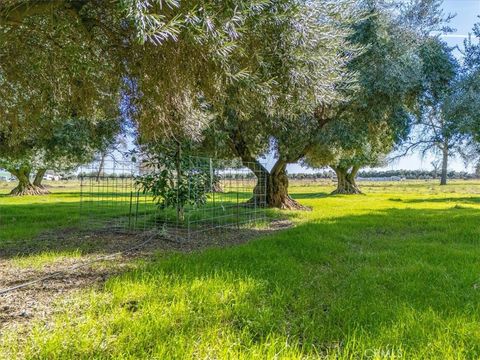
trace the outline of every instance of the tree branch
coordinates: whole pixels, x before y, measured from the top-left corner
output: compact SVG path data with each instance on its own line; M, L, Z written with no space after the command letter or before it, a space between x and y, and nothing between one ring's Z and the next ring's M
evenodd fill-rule
M389 159L389 161L391 161L396 160L405 156L408 155L409 152L415 149L423 144L428 144L429 148L430 148L433 146L435 146L435 142L430 140L419 140L419 141L412 143L408 144L407 148L400 154Z

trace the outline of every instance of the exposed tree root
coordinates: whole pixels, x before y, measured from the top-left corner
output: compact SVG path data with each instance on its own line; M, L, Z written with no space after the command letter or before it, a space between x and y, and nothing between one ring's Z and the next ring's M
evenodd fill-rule
M291 196L285 196L287 197L283 197L280 203L273 206L284 210L291 210L308 211L313 210L309 207L303 205L298 202L290 197Z
M257 198L253 197L246 201L243 205L247 207L253 207L264 208L268 207L273 208L278 208L282 210L290 210L307 211L311 211L311 208L303 205L298 202L287 195L280 200L274 203L268 203L264 201L261 201Z
M28 185L26 186L21 186L23 187L18 186L13 189L10 193L9 195L14 196L38 195L45 195L50 193L48 189L47 189L43 186Z
M341 194L348 195L363 194L361 190L356 186L350 186L346 187L338 188L336 190L331 193L331 195Z

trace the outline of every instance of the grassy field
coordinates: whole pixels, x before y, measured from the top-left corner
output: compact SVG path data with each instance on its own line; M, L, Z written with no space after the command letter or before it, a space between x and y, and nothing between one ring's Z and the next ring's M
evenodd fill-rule
M115 187L107 182L87 184L80 189L80 183L76 181L46 182L50 192L48 196L11 197L8 194L14 183L0 182L0 257L2 252L17 253L22 256L26 253L49 251L48 259L52 257L55 246L55 234L64 230L70 231L84 228L95 229L148 229L158 225L178 226L175 208L169 208L159 211L150 194L144 195L141 191L137 194L129 179L124 181L129 185ZM193 231L201 231L205 228L238 222L247 223L255 215L262 219L265 211L254 208L239 206L250 199L254 185L253 181L247 185L242 181L236 186L231 184L224 187L226 192L208 194L207 204L198 209L190 205L185 206L185 221L180 225ZM43 236L40 242L38 236L50 232L52 236ZM73 252L83 249L65 249ZM88 245L84 250L91 250Z
M287 212L296 227L257 239L247 244L226 249L211 249L191 254L159 253L154 260L138 266L136 270L111 278L101 290L84 290L60 308L52 323L35 325L26 333L9 331L2 334L0 340L0 358L76 359L135 358L169 359L173 358L232 359L242 358L265 359L269 358L396 359L478 359L480 354L480 182L458 181L442 188L432 182L375 183L362 184L367 195L345 196L327 196L332 186L293 184L291 193L304 204L313 207L313 212ZM75 218L68 210L79 200L72 191L60 190L49 197L17 199L0 197L0 213L21 214L16 223L4 222L0 242L30 238L53 226L68 226ZM35 221L27 220L31 210Z
M30 239L41 232L61 226L70 226L79 221L79 188L76 186L66 188L62 187L52 190L52 194L47 196L9 197L7 195L13 183L0 183L0 248L8 243L18 240ZM29 224L34 224L34 226L29 226ZM61 186L68 186L64 184Z

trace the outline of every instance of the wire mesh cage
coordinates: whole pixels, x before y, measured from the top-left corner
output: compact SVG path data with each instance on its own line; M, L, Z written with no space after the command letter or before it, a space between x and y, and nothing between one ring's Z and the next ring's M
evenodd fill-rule
M106 229L114 231L158 231L167 236L184 239L191 239L196 236L207 236L213 232L225 231L262 224L266 221L266 178L256 177L261 164L253 163L246 164L233 160L222 160L200 157L186 157L179 168L165 176L167 166L152 167L144 163L123 159L119 161L112 157L98 161L80 169L79 176L81 192L81 216L82 226L91 229ZM160 194L155 191L158 183L168 182L167 190ZM155 186L146 186L147 182Z

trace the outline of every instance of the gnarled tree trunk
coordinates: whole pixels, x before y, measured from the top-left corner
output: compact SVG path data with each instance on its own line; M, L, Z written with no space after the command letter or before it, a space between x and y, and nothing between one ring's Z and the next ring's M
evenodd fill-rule
M42 184L43 177L44 177L47 170L45 169L39 169L36 174L33 183L33 185L38 187L45 188Z
M246 204L254 204L258 206L276 207L282 209L309 210L311 209L300 204L289 196L288 191L288 178L286 168L289 163L295 163L303 157L313 145L313 143L308 143L294 155L284 157L279 159L270 172L256 160L256 156L250 150L247 142L243 135L240 121L236 129L228 129L230 141L230 146L234 154L242 159L243 165L251 169L258 180L253 192L253 196ZM320 129L330 120L324 116L324 108L320 108L314 115L319 120L318 129Z
M310 208L302 205L292 198L290 196L288 192L289 181L286 169L288 163L279 159L270 172L270 177L269 185L267 188L267 202L269 206L289 210L310 210Z
M337 178L337 189L331 193L334 194L362 194L362 193L356 184L355 178L358 172L359 168L357 167L347 168L330 166L335 171Z
M6 169L11 173L18 179L18 184L9 194L13 196L36 195L43 195L49 193L45 188L39 187L35 185L30 182L30 176L31 170L28 166L24 166L17 169Z
M268 171L261 163L256 160L252 161L247 161L243 160L243 165L249 168L254 174L257 180L256 184L253 190L253 195L251 199L246 203L249 205L259 207L267 207L268 205L267 197L268 193L268 186L270 179L270 175Z
M291 198L288 192L288 188L289 182L286 170L287 163L279 159L270 172L261 164L257 161L251 162L244 162L244 165L248 167L255 174L257 181L253 191L253 196L248 202L249 205L254 205L260 207L273 207L288 210L310 210L310 208L303 206L295 200Z

